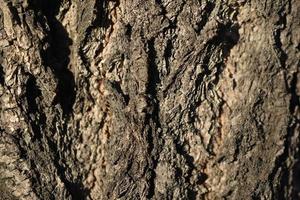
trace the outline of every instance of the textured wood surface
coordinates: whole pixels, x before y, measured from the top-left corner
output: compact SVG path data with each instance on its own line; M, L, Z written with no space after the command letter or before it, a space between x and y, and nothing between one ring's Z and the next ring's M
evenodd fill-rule
M300 92L300 0L227 0L223 1L195 0L117 0L113 1L87 0L0 0L0 199L44 199L160 199L300 199L299 170Z

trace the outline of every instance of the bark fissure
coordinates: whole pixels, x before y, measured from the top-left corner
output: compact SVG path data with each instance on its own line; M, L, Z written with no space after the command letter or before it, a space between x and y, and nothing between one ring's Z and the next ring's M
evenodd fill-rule
M200 21L196 23L196 27L195 28L196 33L200 34L200 33L209 20L209 18L211 14L215 7L215 4L211 2L207 2L207 3L204 8L203 11L201 18L200 16Z
M65 186L67 190L70 194L73 200L80 200L85 199L88 195L88 190L84 188L83 184L82 184L81 180L76 180L79 182L75 183L72 180L69 180L66 176L67 167L64 167L64 165L60 155L58 147L51 139L47 139L48 145L51 151L52 153L53 151L53 162L55 167L56 167L58 175L61 179Z
M3 70L3 66L0 64L0 83L3 87L4 85L4 75L5 75ZM0 62L1 64L1 57L0 58ZM1 53L0 55L1 56Z
M275 25L276 25L273 35L274 41L275 42L274 47L275 52L278 57L279 62L282 68L285 69L286 67L286 65L287 55L282 48L281 36L281 32L286 28L286 17L287 13L284 12L285 8L284 6L280 12L279 10L278 16L279 18Z
M159 155L156 154L161 150L159 150L157 138L159 138L159 130L161 127L159 118L160 106L159 108L160 103L157 94L158 86L160 82L160 77L157 66L156 61L157 54L155 48L155 39L153 38L147 41L148 57L148 80L146 92L149 96L148 102L147 102L150 109L150 113L146 115L145 126L152 124L148 131L147 140L149 143L149 147L148 151L152 160L151 173L151 178L148 180L150 181L149 190L147 197L151 199L155 194L155 170L157 166L158 162Z
M54 100L53 104L60 104L66 116L72 113L72 108L75 101L76 94L75 87L75 82L73 73L68 69L69 64L70 60L69 56L70 54L70 45L72 45L72 41L67 31L60 21L56 19L56 15L58 14L61 3L61 0L55 0L47 3L35 2L31 5L37 14L40 10L44 14L46 18L49 25L48 37L49 38L45 40L49 43L49 47L42 52L43 60L44 64L52 69L55 76L58 82L56 90L56 96ZM43 21L42 16L39 20Z
M292 79L290 85L289 91L291 95L290 101L290 105L289 109L291 113L293 115L290 120L291 120L290 124L287 131L289 135L291 135L289 138L289 143L286 144L285 148L290 148L290 144L291 145L297 131L299 131L300 118L296 114L296 110L300 108L300 97L297 93L297 84L299 84L299 79L298 81L297 74L300 72L298 71L293 74ZM292 176L292 186L291 197L296 200L299 196L300 187L299 180L300 175L299 171L300 167L300 161L299 150L295 150L295 162L291 169L286 170L288 171L287 177L288 176ZM281 184L287 184L288 179L283 175L283 180L285 180L286 181ZM298 142L297 146L300 147L300 141L298 138Z

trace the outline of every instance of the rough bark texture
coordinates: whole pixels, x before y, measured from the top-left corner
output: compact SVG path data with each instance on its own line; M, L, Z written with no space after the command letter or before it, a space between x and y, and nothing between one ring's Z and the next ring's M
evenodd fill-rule
M300 103L300 0L228 0L220 1L198 0L36 0L0 0L0 199L81 199L265 199L299 199L300 165L299 161Z

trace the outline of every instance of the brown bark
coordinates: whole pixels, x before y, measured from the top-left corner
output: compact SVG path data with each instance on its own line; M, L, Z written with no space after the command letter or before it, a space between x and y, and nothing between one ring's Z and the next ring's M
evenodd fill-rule
M223 1L193 0L184 1L154 0L103 1L95 0L0 0L0 187L1 199L214 199L300 199L299 179L300 81L300 2L296 0L259 0Z

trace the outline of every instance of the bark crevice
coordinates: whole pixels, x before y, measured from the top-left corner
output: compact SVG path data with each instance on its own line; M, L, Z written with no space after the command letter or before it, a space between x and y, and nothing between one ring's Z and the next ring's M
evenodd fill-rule
M159 145L157 140L159 136L159 131L161 128L159 117L160 109L160 104L159 99L157 95L158 91L158 86L160 82L160 75L158 69L158 67L156 63L157 53L155 49L155 38L151 38L151 39L147 41L147 45L148 55L147 59L148 65L148 81L146 91L147 96L148 94L147 101L148 107L150 108L150 112L146 114L145 125L150 124L147 136L147 140L149 144L148 150L151 158L151 166L150 168L151 176L149 180L149 188L147 198L153 198L155 194L155 180L156 176L155 171L158 163L158 159Z
M54 74L57 79L56 95L53 101L53 104L60 104L65 115L71 115L75 101L76 94L74 74L70 71L69 67L70 59L70 47L72 44L72 40L69 36L69 34L65 28L62 24L56 17L59 12L60 7L62 2L61 0L53 0L55 1L44 2L36 1L32 2L31 7L35 12L39 21L43 24L43 16L38 16L40 11L46 17L49 28L50 29L46 30L48 34L45 40L48 44L48 48L41 52L42 56L43 62L46 66L50 67Z

